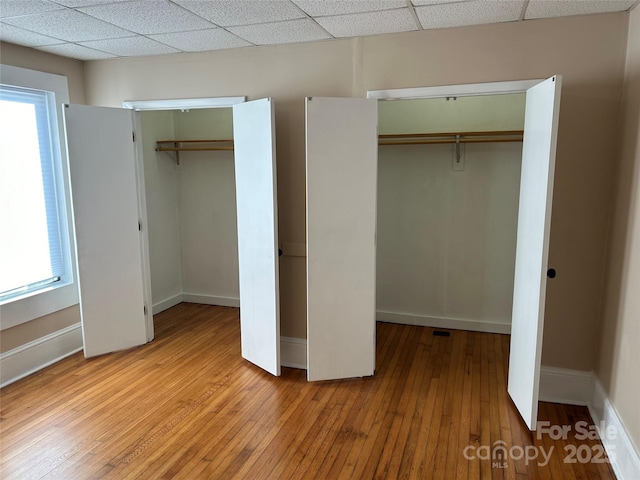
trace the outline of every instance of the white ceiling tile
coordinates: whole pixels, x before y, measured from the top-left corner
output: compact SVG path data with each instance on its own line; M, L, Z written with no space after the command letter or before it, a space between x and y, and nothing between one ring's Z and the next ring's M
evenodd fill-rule
M6 23L45 35L73 42L130 36L132 33L74 10L65 9L39 14L11 18L2 20Z
M7 24L0 23L0 40L16 44L33 47L38 46L58 44L62 43L64 41L35 33Z
M423 28L428 29L506 22L519 20L525 0L476 0L472 1L414 7Z
M230 27L228 30L254 44L259 45L302 42L332 38L312 20L305 18L306 19L293 20L275 23Z
M119 56L135 56L154 55L174 53L178 53L180 51L145 37L139 36L132 37L83 42L81 44L88 47L110 53Z
M555 17L586 14L600 13L622 11L629 9L635 2L635 0L534 0L530 0L525 15L525 19L529 19Z
M114 55L92 49L81 45L70 43L48 46L38 47L38 49L51 53L81 60L96 60L109 58L113 58Z
M274 22L304 18L305 14L289 0L214 0L174 0L174 2L220 26L232 26Z
M311 16L329 16L383 10L387 10L400 8L408 6L406 0L293 0L301 9Z
M433 5L435 4L454 3L470 1L472 0L411 0L412 4L415 6Z
M47 0L2 0L0 3L0 18L26 15L50 11L62 9L65 8L62 6Z
M149 35L149 37L163 43L182 51L189 52L207 51L234 48L253 45L252 44L220 28L215 29L201 30L189 32L172 33L153 35Z
M315 19L320 25L332 35L336 37L346 37L418 30L416 23L408 8L394 10L362 13L346 15L323 17L319 17Z
M132 0L51 0L57 3L71 8L75 8L109 3L126 2Z
M152 34L185 31L212 28L211 23L176 5L163 0L139 0L141 1L125 2L81 8L79 10L87 14L131 31L142 34Z

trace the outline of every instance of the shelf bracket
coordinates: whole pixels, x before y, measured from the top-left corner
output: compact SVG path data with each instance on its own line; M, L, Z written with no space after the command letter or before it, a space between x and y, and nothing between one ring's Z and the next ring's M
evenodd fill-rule
M464 171L464 144L461 144L461 135L457 134L455 136L455 141L453 158L452 169L454 171Z

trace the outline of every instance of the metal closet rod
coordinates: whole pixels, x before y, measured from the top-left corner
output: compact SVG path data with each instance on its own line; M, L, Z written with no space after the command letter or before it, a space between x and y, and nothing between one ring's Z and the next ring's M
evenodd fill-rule
M156 151L171 151L175 152L184 151L198 151L221 150L233 150L233 139L218 139L216 140L164 140L156 142ZM183 146L180 144L214 144L212 145L188 146ZM223 143L228 144L232 145L219 145Z
M507 131L459 132L427 133L401 134L389 134L379 135L379 145L409 145L432 144L463 143L483 143L506 142L521 142L523 138L523 130L509 130Z

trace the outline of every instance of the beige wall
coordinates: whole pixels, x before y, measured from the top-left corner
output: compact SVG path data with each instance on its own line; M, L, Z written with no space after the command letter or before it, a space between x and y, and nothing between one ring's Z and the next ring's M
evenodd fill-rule
M70 102L83 104L85 100L83 62L38 51L28 48L6 43L0 43L0 63L25 68L66 76L68 80ZM80 321L79 309L77 305L2 331L0 342L0 352L5 352L76 323Z
M617 136L616 123L624 66L628 14L618 13L398 34L304 44L248 48L217 52L89 62L85 69L87 101L92 104L118 106L123 100L212 96L246 95L251 99L272 95L276 108L280 240L284 242L305 242L305 199L304 96L365 96L367 90L377 89L542 78L558 73L564 76L551 236L550 264L558 270L558 277L549 283L543 356L543 364L586 370L594 369L598 342L600 302L608 209ZM305 338L305 259L298 257L281 257L282 334Z
M640 65L640 8L635 8L630 16L626 63L620 120L620 155L616 186L611 211L610 237L608 247L608 264L599 359L596 372L606 392L624 423L637 449L640 449L640 376L638 369L640 365Z

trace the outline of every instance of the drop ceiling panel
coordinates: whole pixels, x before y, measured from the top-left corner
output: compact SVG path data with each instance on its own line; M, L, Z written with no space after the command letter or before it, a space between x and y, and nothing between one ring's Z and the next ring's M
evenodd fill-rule
M486 0L477 0L473 1L414 7L423 29L429 29L506 22L519 20L524 4L523 0L506 1Z
M152 34L174 32L204 29L214 27L211 23L176 5L163 0L153 0L153 7L149 9L149 0L140 0L142 1L124 2L80 8L79 10L87 14L131 31L142 34Z
M213 1L191 0L174 0L174 2L214 23L220 26L233 26L253 24L274 22L304 18L305 14L289 0L219 0Z
M297 5L309 15L313 17L320 16L329 16L372 11L387 10L400 8L408 6L406 0L293 0Z
M145 37L138 36L133 37L103 40L86 42L82 42L82 45L118 56L136 56L153 55L175 53L180 52L178 50Z
M220 28L187 32L149 35L149 37L160 42L182 51L189 52L207 51L240 47L253 45L252 44Z
M635 0L559 0L530 0L525 15L525 19L546 18L553 17L610 12L628 10L635 2Z
M451 3L466 2L471 0L411 0L413 5L416 6L433 5L438 4Z
M82 60L98 60L102 59L113 58L114 55L99 51L76 44L70 43L65 44L48 46L46 46L39 49L41 50L58 55L70 57Z
M72 42L131 36L131 32L122 29L74 10L65 9L39 14L4 19L3 22L27 29L34 32Z
M336 37L348 37L407 31L417 30L420 29L410 12L408 8L396 9L398 10L372 12L315 18L316 20L327 32Z
M312 20L305 18L306 19L293 20L274 23L244 26L230 27L227 29L242 38L257 45L276 44L292 43L326 39L331 38L325 31Z
M33 47L40 46L58 44L62 43L64 41L35 33L7 24L0 24L0 40L7 42Z
M2 0L0 3L0 18L4 18L13 16L26 15L61 9L63 8L62 6L47 0Z
M109 3L127 2L132 0L52 0L59 4L69 7L74 8L82 7L91 6Z

